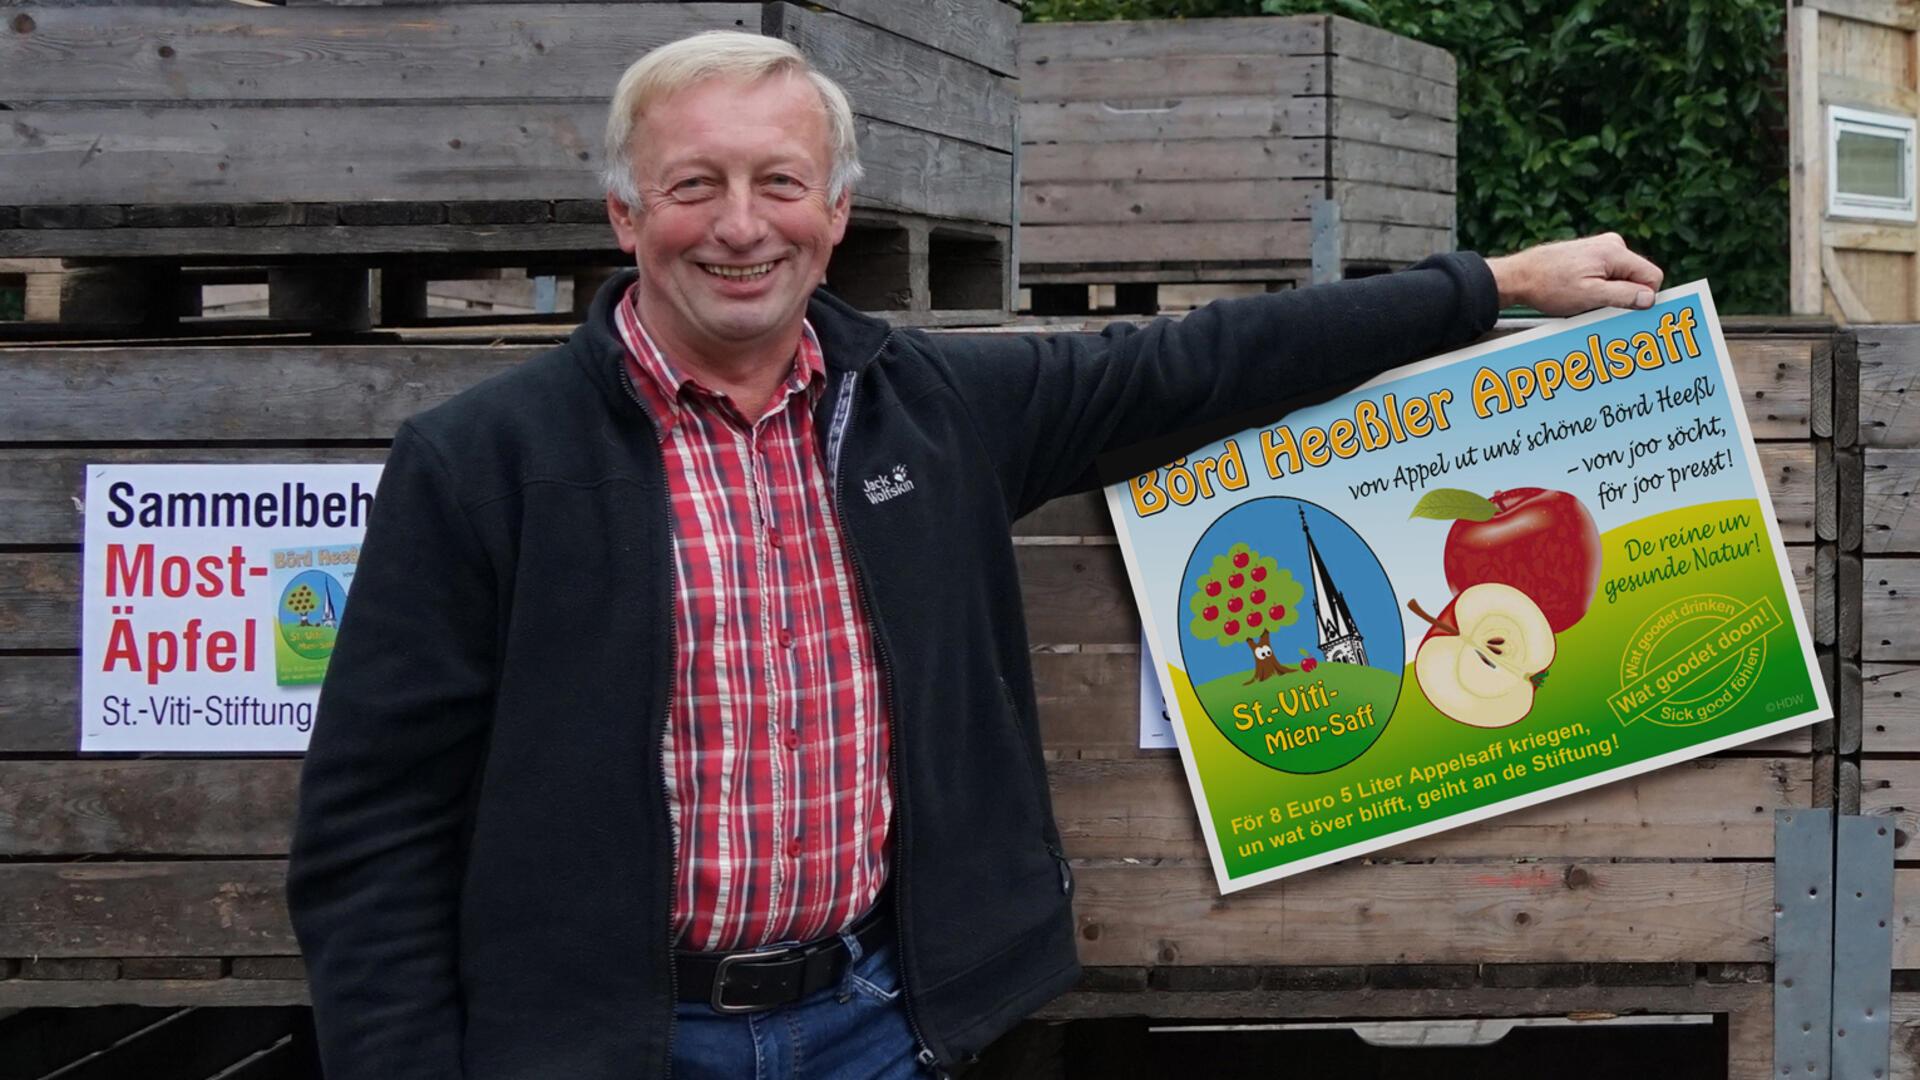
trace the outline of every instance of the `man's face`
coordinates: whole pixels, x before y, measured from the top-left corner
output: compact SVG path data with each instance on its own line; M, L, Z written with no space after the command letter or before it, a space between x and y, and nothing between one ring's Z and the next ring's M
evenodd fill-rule
M744 354L798 332L810 292L823 280L832 249L843 238L848 218L848 194L830 205L826 196L832 161L826 115L819 94L804 77L775 76L757 81L714 79L698 83L651 105L635 121L633 175L642 199L636 208L609 197L609 211L621 248L635 255L640 271L640 305L650 330L673 346L710 360Z

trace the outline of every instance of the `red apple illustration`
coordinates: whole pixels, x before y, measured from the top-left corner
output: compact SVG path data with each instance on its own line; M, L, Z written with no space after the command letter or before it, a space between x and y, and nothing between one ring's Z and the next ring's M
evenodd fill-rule
M1276 605L1269 610L1268 617L1277 621L1285 617L1286 609L1285 605Z
M1255 589L1249 595L1249 601L1257 605L1264 603L1266 598L1266 591L1263 589Z
M1247 626L1254 627L1259 626L1262 620L1262 615L1257 611L1249 613L1246 617Z
M1263 566L1257 566L1251 570L1251 577L1254 582L1260 582L1264 580L1267 575L1267 569Z
M1302 660L1300 667L1303 672L1310 673L1315 670L1318 665L1318 661L1313 658L1309 657Z
M1224 633L1230 636L1238 633L1240 628L1239 620L1229 619L1224 625L1223 629Z
M1222 587L1220 581L1209 581L1206 585L1205 590L1207 595L1214 598L1220 594Z
M1460 489L1437 489L1422 497L1412 516L1454 520L1444 547L1443 564L1448 585L1457 595L1477 584L1498 583L1513 586L1538 606L1556 635L1580 621L1591 604L1600 577L1602 553L1598 530L1590 514L1576 497L1564 491L1527 487L1495 492L1490 500Z
M1208 605L1202 613L1204 619L1209 622L1214 621L1219 617L1219 609L1217 605Z
M1244 605L1243 599L1237 596L1229 599L1227 603L1227 607L1230 612L1237 613L1241 611Z
M1236 590L1241 588L1245 582L1245 575L1240 573L1235 573L1228 578L1228 587Z
M1238 553L1233 556L1233 563L1236 568L1245 569L1250 561L1250 557L1249 553L1243 551Z

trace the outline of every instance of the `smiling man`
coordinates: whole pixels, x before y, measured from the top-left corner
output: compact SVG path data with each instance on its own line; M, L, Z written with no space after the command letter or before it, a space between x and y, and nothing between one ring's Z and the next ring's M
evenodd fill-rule
M1661 274L1611 236L1550 246L1491 261L1459 252L1390 276L1212 305L1181 320L1049 336L935 336L890 328L820 289L860 171L847 98L785 42L718 32L655 49L621 78L606 129L608 215L638 269L609 281L568 343L403 424L383 475L305 765L288 885L328 1075L349 1078L914 1077L949 1071L1077 979L1070 867L1051 813L1009 523L1050 498L1093 485L1096 456L1240 412L1357 380L1484 333L1502 302L1563 314L1607 304L1647 307Z

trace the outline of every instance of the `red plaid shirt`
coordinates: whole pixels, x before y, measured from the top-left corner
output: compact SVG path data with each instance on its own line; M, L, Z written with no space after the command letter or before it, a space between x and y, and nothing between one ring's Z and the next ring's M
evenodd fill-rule
M641 327L631 290L615 316L628 350L627 376L661 432L675 539L677 670L662 754L678 865L672 916L680 948L714 951L813 939L851 926L871 905L887 879L886 845L890 822L889 735L880 673L852 562L839 530L827 468L815 433L813 405L827 385L822 354L811 327L806 325L792 371L761 417L750 423L727 397L680 373Z

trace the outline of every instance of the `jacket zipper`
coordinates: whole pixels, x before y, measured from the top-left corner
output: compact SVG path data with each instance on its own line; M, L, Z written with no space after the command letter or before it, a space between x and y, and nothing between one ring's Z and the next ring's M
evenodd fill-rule
M918 1022L909 972L906 924L907 891L904 855L907 832L906 801L902 787L893 666L888 654L882 625L872 604L864 563L858 544L847 524L842 503L842 481L840 455L857 385L858 370L847 373L845 387L836 406L828 438L829 473L836 523L846 540L861 582L860 593L863 609L874 632L874 640L883 673L889 735L889 769L895 797L894 804L898 827L891 871L895 889L894 918L901 974L902 999L908 1024L917 1048L916 1063L939 1076L945 1075ZM892 339L890 332L875 351L876 357Z
M673 898L677 895L677 858L673 848L672 807L662 775L661 797L668 834L667 852L669 891L666 961L669 980L669 1005L666 1030L667 1053L663 1078L671 1076L673 1064L673 1042L676 1024L674 1005L678 1000L677 971L672 913ZM677 571L671 555L672 515L670 506L666 518L670 552L667 567L669 605L666 614L667 631L666 638L669 644L668 686L660 736L659 760L664 769L664 748L677 686L677 638L672 604L675 596ZM653 420L634 389L622 358L617 369L617 378L629 397L652 426L660 453L658 457L662 491L666 492L670 482L664 457L664 432L658 422Z
M1072 876L1069 862L1060 845L1054 842L1043 832L1041 838L1045 848L1055 861L1060 875L1062 892L1066 896L1072 896ZM998 679L1003 699L1010 721L1018 727L1022 727L1026 724L1016 702L1014 694L1007 680L1003 677ZM1044 764L1029 767L1030 783L1033 788L1036 807L1044 819L1045 811L1041 805L1047 782Z

